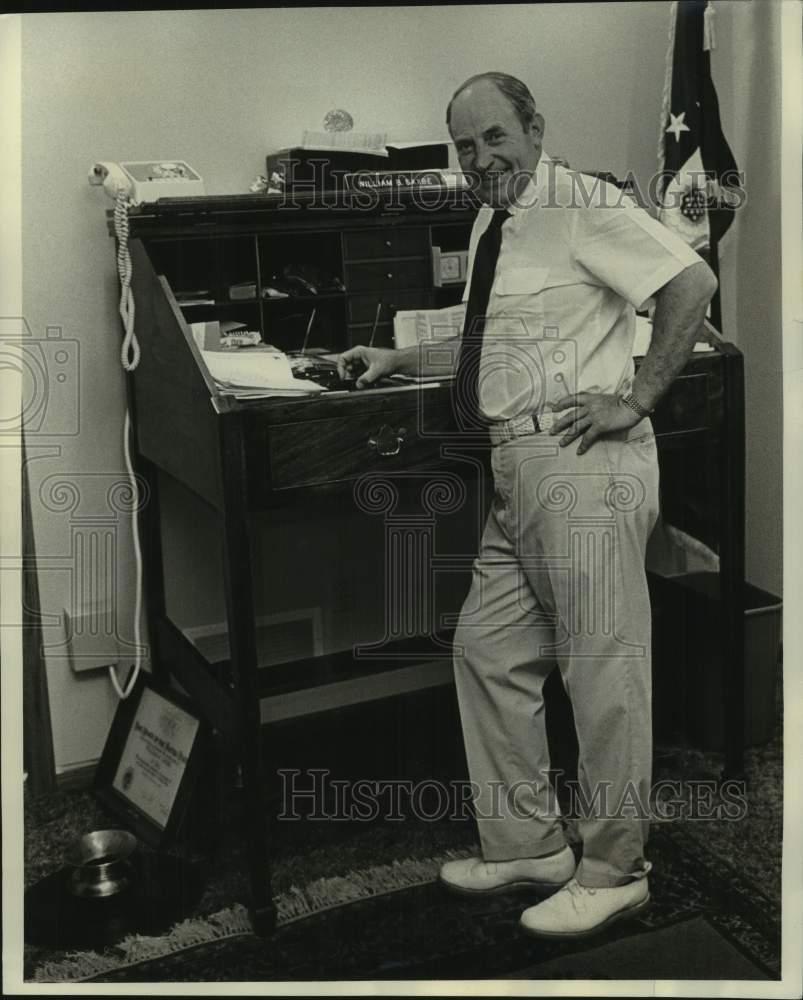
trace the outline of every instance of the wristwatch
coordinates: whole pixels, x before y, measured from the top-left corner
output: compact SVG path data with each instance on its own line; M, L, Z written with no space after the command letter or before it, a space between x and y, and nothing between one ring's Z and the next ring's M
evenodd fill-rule
M639 402L632 392L630 392L620 397L621 402L643 418L648 416L654 411L646 408Z

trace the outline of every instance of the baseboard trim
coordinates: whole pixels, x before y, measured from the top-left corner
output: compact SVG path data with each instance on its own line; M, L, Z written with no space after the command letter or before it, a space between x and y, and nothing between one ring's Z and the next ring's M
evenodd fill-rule
M92 787L97 766L99 762L95 761L75 767L56 775L56 787L58 791L74 792L87 790Z

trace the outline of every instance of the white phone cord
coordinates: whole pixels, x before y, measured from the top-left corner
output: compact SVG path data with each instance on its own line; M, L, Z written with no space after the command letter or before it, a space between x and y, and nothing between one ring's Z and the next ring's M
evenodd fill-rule
M140 349L134 330L135 305L131 288L132 266L128 243L128 199L121 190L115 198L114 223L118 243L117 256L117 266L121 287L121 294L119 310L124 326L125 334L121 352L121 364L128 373L136 368L140 359ZM141 659L142 560L138 524L138 489L130 453L130 438L131 426L130 415L126 407L124 427L124 457L132 493L132 529L136 570L134 628L135 660L133 669L124 690L120 685L114 664L109 666L109 674L117 696L122 700L128 698L136 685L141 668Z
M128 244L129 227L128 220L128 199L123 191L118 191L115 201L114 214L114 224L118 243L117 256L117 266L121 287L121 294L119 310L125 330L125 334L121 352L121 364L128 373L136 368L140 359L140 349L134 330L135 307L133 294L131 289L132 265Z

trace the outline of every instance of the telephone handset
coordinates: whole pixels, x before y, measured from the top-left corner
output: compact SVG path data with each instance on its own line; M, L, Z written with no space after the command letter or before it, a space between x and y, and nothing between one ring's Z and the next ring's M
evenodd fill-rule
M113 199L120 195L130 196L133 192L133 186L131 181L123 171L119 164L111 162L99 162L92 167L88 176L89 184L97 186L102 185L107 194Z
M132 205L155 201L162 197L180 197L206 194L204 184L199 174L185 162L178 161L133 161L121 163L99 162L91 168L88 178L90 184L100 186L114 199L123 194Z

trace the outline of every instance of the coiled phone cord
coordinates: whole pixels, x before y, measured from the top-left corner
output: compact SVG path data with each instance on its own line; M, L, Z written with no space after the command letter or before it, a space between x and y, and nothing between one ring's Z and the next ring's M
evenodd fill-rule
M128 243L129 228L128 217L129 200L123 191L118 191L115 199L114 216L114 223L117 240L117 266L121 287L121 293L119 309L125 331L121 354L122 367L128 372L134 371L140 359L140 349L134 330L135 308L133 293L131 289L132 265Z
M114 223L117 240L117 267L121 288L119 311L124 325L125 334L121 351L121 365L126 372L133 372L140 362L140 349L134 330L135 306L131 287L132 265L128 243L129 228L128 221L128 199L124 191L118 191L115 198ZM138 680L142 663L141 624L143 573L138 520L138 494L137 481L133 468L130 451L131 424L129 410L126 406L123 438L125 462L132 493L132 530L136 568L134 630L135 658L133 669L124 688L120 685L115 666L109 665L109 675L118 698L124 700L130 696Z

